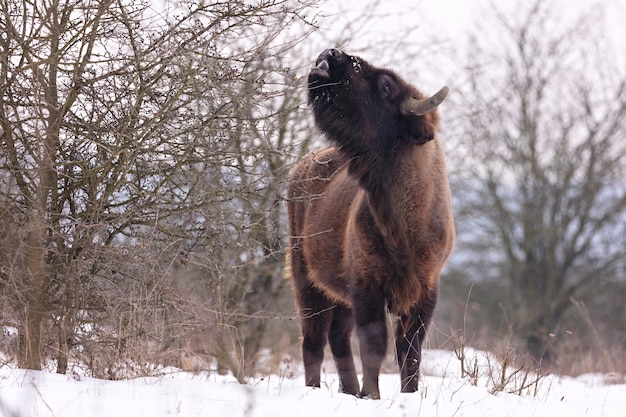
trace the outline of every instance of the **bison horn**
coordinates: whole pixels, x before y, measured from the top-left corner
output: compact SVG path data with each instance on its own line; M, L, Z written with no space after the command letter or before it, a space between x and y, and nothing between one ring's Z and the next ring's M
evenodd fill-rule
M412 97L409 98L402 103L400 109L403 114L422 115L424 115L435 110L447 96L449 91L449 87L444 86L435 94L431 97L425 99L419 100Z

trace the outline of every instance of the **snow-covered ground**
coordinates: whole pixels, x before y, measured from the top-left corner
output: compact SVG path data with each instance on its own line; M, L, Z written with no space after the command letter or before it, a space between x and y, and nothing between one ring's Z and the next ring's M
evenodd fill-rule
M208 416L212 417L265 416L277 417L320 416L364 417L371 416L444 416L467 417L483 416L494 417L516 416L619 417L626 415L626 385L623 376L587 375L576 378L547 376L512 379L507 389L511 390L538 380L521 395L502 392L491 394L499 371L494 365L494 360L472 351L479 369L478 378L460 376L460 363L453 353L441 351L426 351L422 367L423 375L419 393L401 394L399 390L399 377L395 374L381 375L381 401L365 400L337 393L337 374L325 373L321 389L305 388L302 375L293 379L277 376L261 378L246 385L239 385L232 376L226 376L169 371L162 376L121 381L107 381L84 377L60 375L48 372L28 371L5 367L0 368L0 415L9 417L42 416L82 417L89 416Z

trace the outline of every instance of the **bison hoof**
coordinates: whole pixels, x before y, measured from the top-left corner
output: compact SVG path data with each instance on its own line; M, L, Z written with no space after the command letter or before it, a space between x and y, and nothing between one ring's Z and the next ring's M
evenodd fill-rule
M371 393L361 392L358 396L359 398L371 400L379 400L380 398L380 394L377 392Z
M358 389L346 389L342 387L339 388L339 393L347 394L357 396L359 396Z

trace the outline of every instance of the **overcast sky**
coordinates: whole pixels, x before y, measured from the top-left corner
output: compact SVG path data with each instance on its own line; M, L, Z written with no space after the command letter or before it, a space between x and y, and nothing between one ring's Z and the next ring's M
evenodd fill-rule
M311 49L312 61L324 47L341 46L349 53L359 55L376 65L393 67L403 75L412 78L423 61L415 65L407 65L396 58L401 53L393 48L393 42L403 39L408 47L414 46L419 49L432 40L441 45L442 50L420 52L420 57L432 55L448 61L442 64L438 62L436 71L420 71L420 82L426 82L431 89L441 82L451 83L459 69L455 64L462 63L468 52L467 37L468 32L489 34L494 21L490 14L493 7L513 13L519 12L517 4L530 5L532 1L501 0L380 0L375 9L371 6L377 0L345 0L337 1L321 0L317 11L321 16L318 21L321 30L307 41ZM604 7L607 31L612 34L614 57L607 58L619 60L626 67L626 0L546 0L559 11L558 17L567 25L585 13ZM360 37L346 45L330 45L331 40L339 38L346 23L356 21L367 12L372 12L374 16L365 27L359 29ZM408 35L412 39L406 39L407 27L416 29ZM379 45L378 39L384 39L385 45Z
M482 26L484 16L495 3L498 8L510 9L514 13L518 4L531 4L533 1L503 0L389 0L381 1L377 8L381 15L397 13L398 17L397 22L404 21L407 26L417 23L423 25L423 32L438 32L444 37L453 37L462 33L470 28ZM571 18L598 6L606 7L608 20L616 34L623 35L626 24L626 1L622 0L547 0L561 11L563 18ZM373 1L351 0L334 1L322 0L319 8L321 12L330 16L347 12L357 16L370 9ZM403 25L386 25L381 21L381 27L376 29L390 33L399 31ZM326 30L333 31L332 18L327 23ZM622 41L626 43L626 38L622 37Z

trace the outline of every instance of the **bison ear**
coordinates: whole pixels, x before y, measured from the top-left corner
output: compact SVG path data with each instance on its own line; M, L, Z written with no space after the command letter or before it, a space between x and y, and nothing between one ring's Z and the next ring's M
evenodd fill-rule
M420 145L425 143L435 138L437 127L437 118L436 114L430 113L430 114L419 116L408 116L410 129L411 140Z

